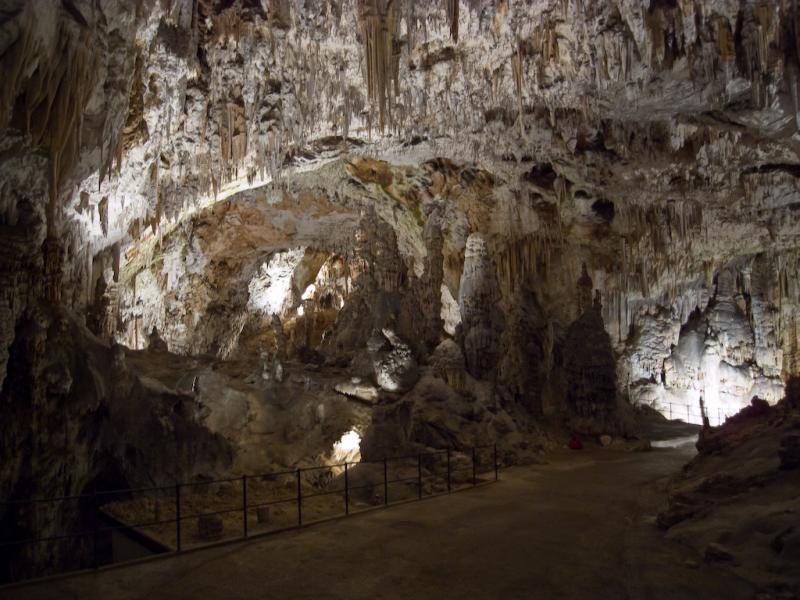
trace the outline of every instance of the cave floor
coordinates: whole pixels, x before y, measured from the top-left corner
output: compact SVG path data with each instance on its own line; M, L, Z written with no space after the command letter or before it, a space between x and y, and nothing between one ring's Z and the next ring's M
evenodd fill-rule
M560 451L548 457L549 464L504 470L499 484L394 507L257 540L0 591L3 599L276 598L284 599L357 598L582 598L669 598L753 598L754 589L728 572L706 563L690 549L664 539L653 520L664 501L663 485L667 476L677 471L693 454L691 446L636 453L593 448L577 452Z

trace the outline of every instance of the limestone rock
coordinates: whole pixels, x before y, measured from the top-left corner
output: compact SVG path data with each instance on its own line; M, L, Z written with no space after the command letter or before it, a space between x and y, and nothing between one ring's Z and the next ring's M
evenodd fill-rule
M582 315L572 323L567 331L563 351L563 364L568 382L567 400L579 417L591 417L596 423L600 423L614 411L616 403L616 363L610 340L603 323L601 307L596 303L592 306L586 308ZM586 284L579 281L579 287Z
M157 352L164 352L168 351L168 347L166 343L160 336L156 327L154 326L149 336L148 341L148 346L152 351Z
M410 347L405 343L391 329L383 329L379 332L375 332L368 342L368 349L372 359L376 383L381 389L391 392L401 392L410 389L416 380L418 375L417 365Z
M359 381L352 381L339 383L335 385L334 389L338 392L346 396L352 397L365 402L373 404L377 402L379 398L379 391L373 386Z
M786 399L773 406L761 401L731 418L720 427L704 431L702 436L714 441L713 447L698 444L699 454L668 482L670 508L658 516L659 525L669 528L668 538L691 547L708 561L730 563L741 576L752 582L774 581L777 577L790 589L798 583L792 550L784 557L781 541L790 539L796 528L796 495L792 479L795 471L776 468L782 438L796 434L793 429L796 410Z
M437 374L443 378L448 384L452 388L457 391L463 390L465 383L465 361L463 353L461 349L453 340L448 339L441 342L435 349L430 359L430 363L434 368Z
M270 515L269 506L260 506L256 508L256 513L257 523L262 524L266 524L270 522Z

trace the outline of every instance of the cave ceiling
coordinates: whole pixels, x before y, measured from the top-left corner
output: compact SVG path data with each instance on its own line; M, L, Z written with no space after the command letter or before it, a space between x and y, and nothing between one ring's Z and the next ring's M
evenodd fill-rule
M44 265L57 264L64 303L86 309L96 300L98 281L119 287L120 315L129 325L120 339L136 347L153 325L169 332L168 343L186 352L220 348L214 334L192 334L183 313L205 314L210 305L247 303L249 286L272 254L302 247L330 256L350 253L366 212L391 226L403 272L425 278L431 222L442 231L444 302L460 302L471 240L489 257L501 307L511 315L521 294L535 294L537 307L552 317L558 338L576 316L575 284L584 266L600 294L598 304L616 352L631 359L619 377L620 386L646 380L663 385L665 362L694 309L705 310L724 271L735 280L729 296L762 297L767 330L753 343L770 362L770 376L794 371L799 361L795 320L800 170L798 13L795 2L719 0L480 0L423 2L378 0L102 0L3 0L0 4L0 209L9 240L45 246ZM9 312L19 314L21 302L6 297Z

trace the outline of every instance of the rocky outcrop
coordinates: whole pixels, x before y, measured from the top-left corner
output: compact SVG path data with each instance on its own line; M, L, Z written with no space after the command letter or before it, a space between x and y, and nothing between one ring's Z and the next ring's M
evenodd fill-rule
M417 377L417 365L410 347L406 344L392 331L388 329L384 329L379 332L375 332L367 343L368 351L371 357L376 381L379 387L386 391L393 392L404 392L409 390L415 382Z
M18 322L10 351L8 372L0 394L6 417L0 426L0 453L5 457L3 474L0 480L0 496L11 501L89 494L96 490L169 484L177 480L189 480L198 475L226 472L234 457L228 442L208 429L200 421L194 396L156 384L131 372L122 346L107 347L95 338L70 315L50 305L37 304L29 307ZM90 504L73 502L67 505L47 504L32 512L26 504L4 505L0 516L4 531L15 532L14 539L53 536L75 528L76 524L87 525ZM75 564L75 559L88 565L89 547L81 537L65 543L44 543L33 552L29 547L5 547L1 579L42 574L43 565Z
M425 243L426 253L423 275L418 286L419 304L424 313L424 322L420 329L428 351L432 351L441 341L444 324L442 317L442 288L444 280L444 239L439 216L435 215L429 215L423 230L423 239Z
M669 484L669 508L658 516L658 522L667 532L667 537L686 544L707 560L720 561L735 575L751 581L763 594L782 595L798 594L800 584L794 564L797 557L796 516L798 508L796 490L798 473L792 458L797 456L795 439L800 420L792 389L789 396L773 406L755 397L751 405L730 418L719 428L703 430L697 445L699 453Z
M501 347L505 349L499 362L497 380L501 381L515 400L521 404L532 414L539 415L561 411L564 407L564 396L562 390L558 388L554 348L556 337L554 326L533 291L525 290L520 292L511 305L501 340Z

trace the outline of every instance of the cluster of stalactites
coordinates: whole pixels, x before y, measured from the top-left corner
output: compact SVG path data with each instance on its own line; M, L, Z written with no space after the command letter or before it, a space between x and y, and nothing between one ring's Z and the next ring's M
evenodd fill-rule
M53 55L61 60L41 60L40 55L40 41L24 27L16 41L7 48L0 62L0 78L4 81L0 93L0 128L8 126L10 122L30 137L32 145L46 150L50 160L50 181L48 215L48 227L52 230L56 212L56 204L63 180L77 162L80 150L84 110L93 89L97 67L97 55L90 50L87 30L82 30L76 38L63 25L58 29Z
M548 278L551 274L551 268L553 260L561 257L560 251L565 245L564 230L560 221L560 216L556 215L555 223L543 222L539 230L535 232L510 241L499 248L496 258L496 276L503 289L512 292L518 290L523 283L531 278Z
M398 0L359 0L360 13L359 17L365 61L365 72L368 96L373 107L377 107L379 128L382 134L387 125L391 126L392 118L393 98L399 94L398 76L399 72L400 50L399 30L400 12ZM459 0L445 0L445 6L451 37L456 44L459 39ZM410 10L408 19L413 19L413 0L407 0Z
M618 216L621 226L631 234L622 238L620 260L621 264L620 281L621 288L627 291L637 289L645 298L652 293L651 287L671 272L680 271L685 265L686 258L684 251L685 243L702 234L703 228L703 214L701 204L686 200L669 202L662 206L620 206Z
M691 64L696 59L696 68L710 76L709 69L719 69L730 74L737 71L752 82L753 103L758 107L766 107L769 102L766 82L776 62L784 61L790 65L800 60L800 53L796 34L798 14L794 0L769 1L764 0L742 3L735 22L724 16L713 12L696 0L682 0L672 7L651 8L646 12L645 21L651 43L651 63L669 67L679 58L687 56ZM698 55L696 41L712 35L716 46L716 56L706 54ZM697 14L708 22L707 29L697 27Z

